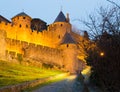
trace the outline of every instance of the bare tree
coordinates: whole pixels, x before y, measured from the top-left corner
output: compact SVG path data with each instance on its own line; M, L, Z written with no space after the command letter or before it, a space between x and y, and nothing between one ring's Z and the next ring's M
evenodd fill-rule
M101 7L99 11L98 11L96 16L90 15L89 18L90 19L88 22L84 21L83 22L86 26L87 28L88 26L88 31L91 35L93 39L92 40L95 44L95 46L89 49L87 49L88 56L86 59L88 65L92 66L92 73L91 78L92 82L96 84L98 86L104 91L102 92L119 92L120 90L120 81L119 77L120 69L120 56L119 58L120 52L120 16L120 8L117 6L110 8L105 8Z
M120 6L116 3L114 1L108 0L106 0L116 6L120 9Z
M104 9L106 8L101 7L99 11L97 12L99 15L100 16L90 15L89 16L89 20L90 18L89 22L87 21L82 21L88 29L88 31L91 37L92 38L96 37L99 38L99 35L105 32L105 31L112 34L118 34L120 29L120 9L118 7L108 8Z

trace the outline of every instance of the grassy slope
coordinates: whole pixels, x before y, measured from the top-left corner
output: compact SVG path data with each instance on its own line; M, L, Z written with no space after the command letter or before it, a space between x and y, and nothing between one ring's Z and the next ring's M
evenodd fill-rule
M23 82L32 80L40 78L43 78L59 74L62 72L58 71L50 70L42 69L35 67L25 66L17 64L10 63L8 62L0 61L0 87L13 84L17 84Z

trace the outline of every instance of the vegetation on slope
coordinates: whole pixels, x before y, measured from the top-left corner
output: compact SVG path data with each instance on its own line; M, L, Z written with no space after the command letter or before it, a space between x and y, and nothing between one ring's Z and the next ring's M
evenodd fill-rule
M18 64L10 63L11 62L0 61L0 87L10 85L16 84L32 80L40 78L43 78L56 75L61 73L60 71L52 70L43 69L36 67L30 66L26 66Z

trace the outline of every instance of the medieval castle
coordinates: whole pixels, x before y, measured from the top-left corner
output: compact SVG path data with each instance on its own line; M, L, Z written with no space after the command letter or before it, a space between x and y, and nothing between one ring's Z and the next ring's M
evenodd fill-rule
M8 60L10 61L14 60L20 56L27 62L28 60L31 61L35 61L37 64L38 62L42 64L44 63L47 64L56 65L60 67L58 68L63 68L67 71L74 72L78 69L82 68L83 66L82 60L83 61L85 56L84 55L83 51L80 47L79 45L80 43L84 38L84 37L72 31L72 27L70 23L69 14L67 14L66 18L62 11L61 10L54 22L53 24L47 25L47 23L40 19L36 18L31 18L30 16L23 12L19 14L18 14L11 19L11 21L8 20L2 16L0 16L0 59Z

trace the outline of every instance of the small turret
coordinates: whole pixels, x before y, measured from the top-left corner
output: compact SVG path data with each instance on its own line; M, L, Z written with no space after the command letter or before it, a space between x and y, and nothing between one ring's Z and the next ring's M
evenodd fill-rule
M62 11L61 10L54 22L66 22L66 18Z
M14 26L15 25L21 27L30 28L31 24L31 22L32 18L30 16L23 12L22 12L18 14L12 18L12 22Z
M75 40L74 40L70 34L71 33L66 32L61 42L61 44L76 44Z
M75 73L75 64L77 61L77 48L76 41L73 39L71 34L67 32L66 32L61 42L60 47L63 51L65 59L64 57L64 61L63 64L65 67L65 69L71 73Z

